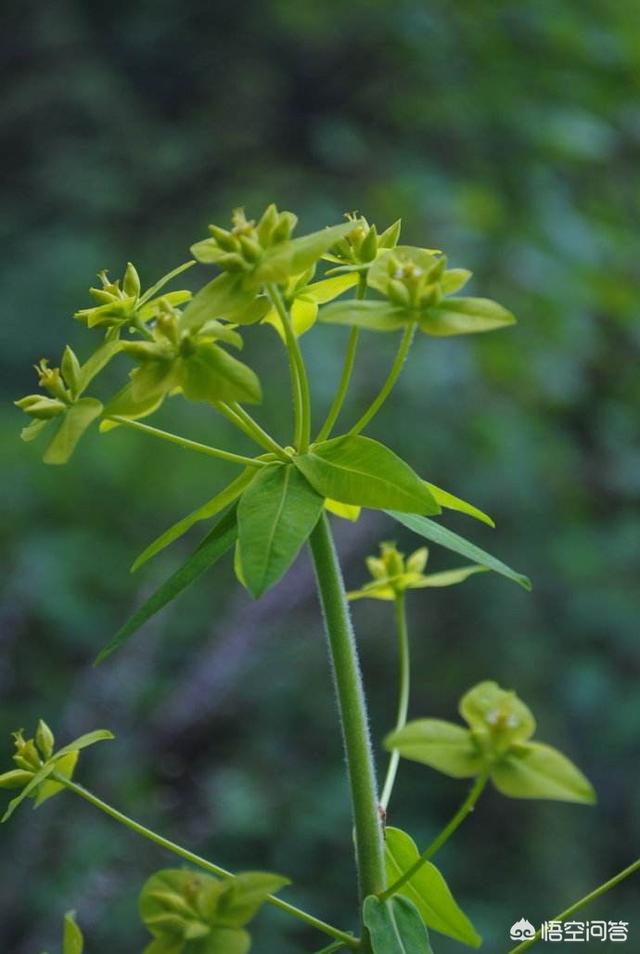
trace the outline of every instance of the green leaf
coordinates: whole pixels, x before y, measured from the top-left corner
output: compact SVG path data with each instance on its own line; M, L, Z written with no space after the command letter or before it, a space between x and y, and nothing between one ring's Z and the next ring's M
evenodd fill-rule
M69 753L77 752L102 741L109 741L115 738L114 734L110 731L105 729L99 729L82 735L57 751L54 755L54 760Z
M223 516L183 565L168 578L143 605L130 618L98 655L96 664L101 663L128 640L142 625L174 599L206 570L217 562L233 545L237 536L236 515L236 508L234 507Z
M512 313L494 301L482 298L454 298L443 300L440 304L428 307L420 312L419 325L422 331L428 334L438 336L448 336L489 331L498 328L514 324L516 320Z
M321 322L360 327L377 332L392 332L402 328L411 317L411 313L386 301L365 300L348 300L337 302L320 309L319 318Z
M435 588L446 587L463 582L470 577L478 573L488 572L489 568L485 566L472 565L426 575L422 576L410 584L409 588L413 589L426 588Z
M236 500L253 478L256 469L247 467L242 474L203 505L186 516L172 526L148 545L136 559L131 567L131 573L135 572L150 559L183 535L197 522L213 518Z
M425 481L429 490L436 501L441 507L454 510L468 515L492 527L495 527L495 522L491 517L470 503L429 482Z
M67 751L62 755L56 754L51 761L53 763L55 772L65 778L70 779L72 778L79 756L77 751ZM34 808L37 808L50 798L63 791L65 787L62 783L46 778L38 788L35 799Z
M317 262L328 249L351 231L357 223L347 222L342 224L326 228L295 239L277 244L267 251L256 269L255 277L258 282L281 282L292 276L300 274Z
M314 283L305 286L299 295L304 299L320 304L332 301L345 291L358 284L358 276L354 274L352 275L341 275L331 278L326 278Z
M26 442L30 442L37 438L44 429L51 423L51 419L36 419L22 429L20 433L21 439Z
M481 772L483 763L470 731L456 724L437 719L422 719L409 722L402 729L387 736L384 741L385 748L390 751L396 750L404 758L427 765L442 773L455 778L473 777Z
M65 916L64 920L63 939L63 954L83 954L84 942L82 933L75 921L75 912L68 912Z
M96 399L87 397L78 400L75 404L71 405L62 419L57 432L44 453L43 460L46 464L60 465L66 463L73 453L81 437L93 421L101 414L104 405Z
M184 329L192 331L198 330L208 319L219 318L236 321L251 305L255 298L255 290L243 287L243 275L236 273L224 272L202 288L190 301L183 313L181 323ZM192 253L198 258L196 251L197 246L192 246Z
M31 776L31 780L23 789L18 796L11 800L0 822L1 823L8 821L20 804L34 792L38 787L54 770L56 766L54 762L50 761L43 766L38 772Z
M458 291L465 286L472 276L472 272L463 268L453 268L445 271L440 281L442 292L446 295L450 295Z
M239 928L243 927L252 920L270 895L274 894L290 883L289 879L278 875L266 872L249 872L239 874L225 884L225 889L219 900L216 918L216 923L223 927Z
M345 435L313 446L308 453L294 458L295 464L321 496L344 503L382 509L392 507L399 510L412 512L419 511L432 514L439 512L439 508L425 484L405 462L385 446L376 441L361 435Z
M502 793L510 797L519 798L551 799L578 803L595 804L596 794L591 784L579 769L567 758L556 749L541 743L527 742L514 746L502 760L495 765L491 777L496 788Z
M29 771L21 769L14 769L0 774L0 788L13 789L18 788L22 788L32 780L33 773Z
M415 906L405 897L397 896L386 902L381 901L375 896L370 896L365 899L363 910L363 920L370 933L373 954L433 954L426 928Z
M238 401L244 403L258 403L262 397L261 387L257 376L253 370L212 342L200 341L195 344L195 351L183 360L179 380L180 385L186 398L195 401L206 401L214 404L219 401Z
M457 904L444 878L434 864L427 861L399 892L413 902L428 927L473 947L478 947L483 942L468 918ZM388 827L385 832L385 851L388 880L391 885L395 882L419 860L420 854L412 838L400 829Z
M499 560L466 539L435 522L416 514L409 514L388 510L388 515L423 537L465 557L517 583L527 590L531 590L531 583L528 577L518 573Z
M292 465L275 465L260 470L242 496L238 506L238 530L243 574L250 592L256 597L260 596L284 575L318 521L324 505L323 499Z
M99 429L101 433L106 432L122 425L117 422L106 419L110 416L119 416L134 420L148 416L155 412L162 404L165 397L165 393L139 394L135 382L130 381L109 401L104 409L105 419L100 422Z

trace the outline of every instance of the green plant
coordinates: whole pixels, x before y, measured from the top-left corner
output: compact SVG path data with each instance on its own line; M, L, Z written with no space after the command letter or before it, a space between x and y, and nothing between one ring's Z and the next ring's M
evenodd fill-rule
M32 740L15 733L15 768L0 777L0 785L21 789L6 811L5 821L27 797L39 804L66 788L130 829L207 873L172 868L153 875L142 891L139 911L153 938L144 954L244 954L251 942L246 927L266 902L332 938L329 950L357 949L366 954L430 952L429 928L476 947L481 940L431 859L473 808L489 779L505 795L592 803L594 792L582 774L556 750L531 740L536 725L527 706L492 682L482 682L463 697L460 710L469 728L436 720L408 721L410 658L405 603L409 590L455 585L482 571L493 571L529 589L528 579L433 519L446 507L493 524L479 509L423 478L386 446L361 434L390 395L418 331L436 337L482 332L514 324L513 315L492 300L456 296L471 277L467 269L450 268L440 251L399 245L399 222L380 233L362 217L349 215L346 222L299 238L292 237L297 217L270 205L257 223L236 210L230 230L211 225L210 236L192 246L193 258L143 292L136 269L129 263L120 282L100 273L101 287L91 289L94 305L76 312L76 318L104 337L85 363L67 346L58 369L42 359L36 367L43 393L28 395L16 403L32 419L21 435L28 441L51 432L43 460L53 465L67 462L87 429L98 420L101 433L124 427L242 467L239 475L224 489L150 543L132 565L136 570L199 522L218 519L186 562L135 612L97 657L100 662L124 644L143 624L233 548L238 581L257 599L282 578L306 542L312 554L333 669L352 801L356 865L361 905L358 935L328 924L277 896L288 880L262 871L234 874L135 822L72 780L80 749L112 735L95 731L56 751L52 731L41 721ZM380 556L368 559L373 580L349 596L393 601L398 635L400 683L397 725L385 742L391 753L387 776L379 798L357 648L327 511L355 521L362 507L378 509L423 537L473 562L443 573L425 574L426 547L406 559L393 545L383 544ZM466 799L437 838L420 854L410 836L384 822L401 757L413 759L455 777L476 779ZM247 326L273 325L286 350L291 377L293 428L289 444L268 433L244 406L260 402L263 388L255 372L227 349L240 349ZM241 455L156 428L142 421L175 395L213 407L258 447L257 455ZM350 326L349 337L337 391L320 428L314 431L310 386L300 340L318 321ZM376 398L349 429L331 436L344 408L362 329L400 335L398 352ZM134 362L127 383L112 397L95 396L96 377L117 357ZM197 262L220 272L198 291L163 291L165 285ZM316 269L324 262L326 274L316 279Z

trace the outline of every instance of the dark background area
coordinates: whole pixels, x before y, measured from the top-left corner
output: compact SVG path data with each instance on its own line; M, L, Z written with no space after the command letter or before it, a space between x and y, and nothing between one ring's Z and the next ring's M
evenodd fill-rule
M78 778L140 821L234 869L262 867L291 875L289 897L336 922L352 926L354 903L349 814L333 697L307 557L279 587L256 605L236 586L229 560L145 629L127 649L96 671L90 661L128 613L189 551L194 539L182 540L134 578L127 566L148 540L221 487L234 469L124 432L89 436L65 470L42 466L38 447L19 442L20 414L8 401L32 390L31 364L44 354L55 358L69 340L85 355L91 340L71 316L100 267L119 275L128 257L138 263L145 285L185 258L189 244L240 204L256 215L270 199L299 213L304 230L334 223L355 208L383 227L402 215L405 241L446 249L452 263L475 269L471 294L493 295L519 315L516 328L472 340L420 339L397 390L371 429L433 481L477 503L498 520L494 531L459 516L446 522L533 577L532 595L491 574L454 589L416 594L410 603L416 673L411 714L454 718L457 698L473 683L489 677L517 690L538 715L539 737L570 753L600 793L597 808L506 800L491 790L438 862L493 953L506 950L509 925L522 916L539 923L632 860L640 842L637 771L640 742L638 619L640 337L637 320L640 182L640 10L635 0L364 2L141 0L10 2L2 38L2 321L0 328L3 475L0 736L8 768L11 730L45 716L63 740L101 725L114 729L119 740L84 754ZM146 941L136 915L136 892L153 869L175 862L67 794L33 813L24 807L0 834L0 946L11 954L57 950L62 912L76 907L91 951L139 952ZM376 740L390 727L395 709L392 620L386 606L363 602L354 608ZM402 770L390 816L425 844L464 795L465 785L408 763ZM246 357L269 387L260 419L286 439L287 369L270 328L248 335ZM419 544L378 514L337 529L349 585L364 580L363 557L392 534L407 551ZM161 417L173 430L246 452L246 444L209 410L175 401ZM255 925L255 951L294 954L319 948L322 940L272 910ZM329 399L345 337L340 329L322 328L304 342L319 404ZM371 399L390 362L394 341L366 335L353 383L351 414ZM632 920L631 949L639 944L638 885L629 882L584 915ZM433 568L457 563L433 548ZM436 935L438 954L460 949Z

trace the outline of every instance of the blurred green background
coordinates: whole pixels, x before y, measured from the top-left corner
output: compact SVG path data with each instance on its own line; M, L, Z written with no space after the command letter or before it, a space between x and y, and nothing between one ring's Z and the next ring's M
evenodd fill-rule
M471 293L494 296L519 315L516 328L472 340L420 339L399 387L371 429L435 482L472 500L496 517L496 531L454 516L446 521L534 578L531 596L492 574L448 591L417 593L410 603L416 664L412 714L454 718L457 698L473 683L490 676L517 690L538 715L540 737L569 752L597 786L597 808L505 800L491 791L439 862L492 952L506 951L509 925L523 916L538 923L632 860L640 842L637 765L640 748L638 617L640 338L637 314L640 112L640 8L635 0L525 0L519 3L249 0L245 2L12 0L3 34L1 139L3 159L1 382L7 400L32 390L31 364L45 353L55 359L68 339L86 355L88 334L69 318L100 267L119 275L128 257L138 263L145 285L185 258L189 244L241 203L254 215L271 199L298 212L306 230L335 222L355 208L383 227L402 215L405 241L439 247L476 273ZM3 470L0 739L8 768L11 730L45 716L63 739L104 724L119 740L83 756L80 779L129 813L231 868L264 867L291 875L290 898L345 926L353 926L354 897L349 815L332 691L308 561L304 557L281 585L256 605L238 588L228 560L98 671L90 661L126 615L188 552L193 540L181 541L135 578L127 573L131 560L148 540L211 494L234 470L121 431L87 438L69 467L46 469L37 447L19 442L21 415L6 400L1 417ZM67 795L33 813L23 809L0 835L0 944L12 954L57 950L62 912L75 906L93 952L140 952L146 940L136 916L136 891L151 871L173 861ZM392 622L386 606L361 602L355 609L376 740L390 727L395 709ZM390 816L424 843L443 824L464 793L465 785L407 763L400 777ZM286 437L287 370L271 328L250 334L245 354L268 386L262 421ZM364 580L363 557L392 534L406 551L419 544L378 514L336 527L350 585ZM322 940L272 910L255 927L255 951L284 954L315 950ZM242 451L247 447L212 412L174 401L161 417L173 429ZM325 326L304 342L318 403L329 399L345 332ZM393 340L366 335L352 391L353 410L371 398L391 359ZM637 884L628 883L584 916L632 920L632 938L640 937ZM456 560L433 550L432 568L455 566ZM437 954L460 949L437 936Z

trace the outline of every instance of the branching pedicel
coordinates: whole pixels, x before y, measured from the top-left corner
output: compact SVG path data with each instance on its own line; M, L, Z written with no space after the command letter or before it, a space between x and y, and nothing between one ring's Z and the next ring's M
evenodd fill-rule
M16 403L32 420L21 434L28 442L48 432L45 463L66 464L86 430L98 420L100 432L123 427L241 467L239 475L224 489L151 542L132 565L137 569L199 522L218 520L186 562L136 611L98 656L102 661L232 548L238 580L257 598L284 576L306 541L313 556L337 692L352 803L361 912L357 935L325 922L279 897L288 879L264 872L232 873L134 821L72 780L81 748L113 737L105 730L90 733L56 751L52 731L41 721L32 740L15 732L15 768L0 777L0 786L21 790L5 812L5 821L27 797L38 805L65 788L191 866L152 874L140 897L140 914L153 938L144 954L246 954L252 941L246 927L266 902L331 938L325 952L354 948L366 954L422 954L432 951L428 928L476 948L482 941L431 860L472 809L489 780L505 796L593 803L594 791L579 770L555 749L531 740L536 726L528 707L492 682L482 682L464 696L459 707L467 726L427 718L408 723L410 659L405 603L409 590L452 585L489 569L529 589L529 580L432 518L448 507L493 525L479 509L424 479L385 445L362 435L392 391L418 331L435 337L484 332L514 324L513 315L492 300L457 295L472 276L466 269L449 268L441 251L399 245L399 221L380 234L364 218L351 214L344 223L295 239L296 216L270 205L257 223L236 210L230 230L211 225L210 236L192 246L193 257L143 292L136 269L129 263L121 282L100 273L101 287L90 289L95 304L74 316L103 337L95 352L83 363L68 346L58 368L40 360L36 368L42 393L29 394ZM355 521L362 507L380 509L424 538L468 559L469 564L442 573L426 574L426 547L406 559L389 543L367 561L373 580L348 596L393 601L398 634L400 685L396 727L385 743L392 755L382 793L378 794L357 647L327 511ZM443 831L421 853L409 835L380 821L390 801L401 757L413 759L454 777L474 779L468 795ZM262 386L255 372L231 353L240 349L245 328L265 323L274 327L287 352L291 381L293 428L289 444L269 434L245 408L261 400ZM254 456L235 453L162 430L143 422L174 394L212 406L258 448ZM336 394L319 429L314 432L310 386L300 341L319 321L349 326L350 334ZM348 429L332 437L344 409L362 330L400 335L398 353L377 396ZM109 363L125 358L134 364L122 389L106 400L95 393L98 376ZM197 262L219 271L197 294L165 287ZM71 913L65 919L64 954L81 954L84 941Z

